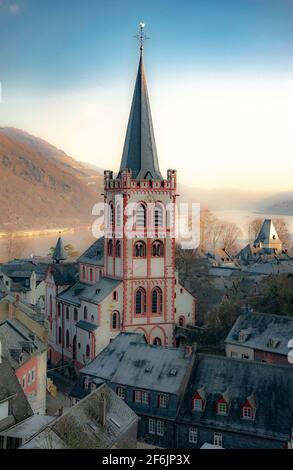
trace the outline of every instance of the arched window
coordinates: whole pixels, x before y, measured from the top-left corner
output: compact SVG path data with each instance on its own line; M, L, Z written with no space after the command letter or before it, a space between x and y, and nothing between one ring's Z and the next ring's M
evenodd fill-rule
M95 319L93 315L91 315L91 322L94 323L95 321Z
M69 318L69 307L66 307L66 319L68 322Z
M145 205L141 204L139 204L136 208L136 227L146 227L146 209Z
M58 343L61 344L62 344L62 328L63 327L59 326L58 333Z
M113 256L113 240L111 239L109 240L108 241L108 256Z
M182 315L179 319L179 326L184 327L185 327L185 317L183 316Z
M94 269L90 268L90 281L93 282L93 270Z
M115 330L120 330L120 316L119 312L116 311L112 313L112 329Z
M61 313L61 305L62 304L58 303L58 317L60 317Z
M88 312L87 307L86 305L84 308L84 320L87 320L88 316Z
M146 310L146 293L144 289L142 288L138 288L135 295L135 302L136 314L145 314Z
M66 347L68 350L70 342L69 335L69 330L66 330Z
M134 256L138 258L142 258L146 257L146 246L145 242L141 241L139 241L135 243L134 250Z
M120 258L121 256L121 244L120 240L118 240L116 241L115 254L117 258Z
M86 278L86 271L85 266L83 266L82 271L83 280L87 279Z
M164 245L162 241L158 240L157 240L153 242L152 247L152 256L155 257L163 257L164 255Z
M90 356L90 347L88 344L86 347L86 357L89 358Z
M114 229L114 225L115 217L114 207L112 203L110 203L109 206L109 220L108 218L109 225L109 229Z
M153 289L152 294L152 313L154 313L158 314L162 312L162 292L160 288L158 287L157 287Z
M78 311L76 307L74 309L74 321L78 321Z
M50 295L50 308L49 306L50 312L50 316L52 316L53 312L53 306L52 295Z
M153 214L153 223L155 228L164 226L164 208L162 204L161 203L157 203L155 206Z
M162 343L161 339L157 337L157 338L154 339L153 344L153 345L157 346L161 346L162 344Z

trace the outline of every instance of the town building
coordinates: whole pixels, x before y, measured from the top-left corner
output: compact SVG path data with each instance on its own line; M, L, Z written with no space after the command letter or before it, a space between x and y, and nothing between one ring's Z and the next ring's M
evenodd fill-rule
M9 448L15 448L16 441L8 439L1 434L3 432L10 428L17 423L22 422L33 415L33 412L9 361L5 356L3 352L2 343L0 342L0 449Z
M53 271L61 268L67 271L61 238L55 251L59 254L48 271L46 279L46 310L50 325L50 360L54 363L61 361L72 361L78 369L93 359L120 332L138 332L144 334L148 343L165 346L176 346L175 325L195 324L195 298L180 284L175 268L175 208L177 193L177 174L175 170L168 170L166 180L160 173L147 88L143 57L143 48L141 48L139 65L120 169L116 178L112 171L105 171L104 183L105 223L105 236L96 241L78 260L78 278L73 282L63 282L57 290Z
M94 360L81 370L78 382L71 393L73 403L82 398L97 386L105 382L140 417L138 432L138 439L146 444L162 447L172 447L175 440L176 427L175 422L185 391L195 359L193 348L174 348L154 346L146 343L144 334L134 333L120 333Z
M289 343L293 338L293 318L279 315L256 313L249 311L247 312L244 308L244 312L239 316L228 335L225 341L226 356L228 357L280 364L289 365L288 357L289 353Z
M103 384L57 419L52 422L44 429L30 440L23 445L21 449L135 449L137 441L137 433L138 417L124 401L106 385Z
M287 448L291 433L293 417L293 369L287 366L232 359L224 357L198 354L176 421L177 439L173 446L177 448L200 448L206 443L225 449L260 449Z
M11 295L0 298L0 340L2 344L2 351L12 367L18 379L34 413L39 414L46 414L46 386L47 364L48 334L43 315L38 313L29 306L19 300Z

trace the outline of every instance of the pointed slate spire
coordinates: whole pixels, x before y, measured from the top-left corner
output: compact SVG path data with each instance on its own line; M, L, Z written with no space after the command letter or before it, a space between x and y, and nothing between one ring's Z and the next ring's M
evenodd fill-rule
M59 261L65 261L67 258L67 254L60 234L56 246L54 250L53 256L53 260L58 264L61 262Z
M130 115L128 125L121 164L120 171L127 168L132 170L132 177L138 179L146 179L163 180L162 176L160 172L157 153L150 107L143 58L143 48L141 47L139 66L137 76Z

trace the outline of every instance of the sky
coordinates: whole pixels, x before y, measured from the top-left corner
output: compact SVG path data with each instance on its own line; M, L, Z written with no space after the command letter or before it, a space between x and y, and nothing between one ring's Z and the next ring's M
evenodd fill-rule
M223 188L280 191L293 190L293 0L35 0L0 0L0 79L2 86L2 101L0 105L0 126L14 126L41 137L60 148L76 159L92 163L100 167L115 170L119 168L139 57L139 46L134 36L142 19L146 25L146 34L150 37L145 46L145 63L160 166L163 173L169 168L177 168L180 182L205 189Z

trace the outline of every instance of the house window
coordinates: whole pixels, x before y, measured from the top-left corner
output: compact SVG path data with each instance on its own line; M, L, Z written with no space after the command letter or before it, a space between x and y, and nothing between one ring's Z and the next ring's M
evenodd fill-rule
M203 400L199 398L195 398L193 401L193 410L196 411L202 411L203 407Z
M238 353L235 351L231 351L231 355L230 353L231 358L237 358L238 357Z
M215 432L214 435L214 445L220 447L222 447L223 443L223 437L221 433Z
M78 311L76 307L74 309L74 321L78 321Z
M139 204L136 209L136 227L141 227L145 228L146 226L146 208L143 204Z
M117 387L117 391L116 392L119 397L124 400L125 398L126 393L125 393L126 391L124 387Z
M247 354L242 354L242 359L249 360L249 355Z
M68 322L69 318L69 307L66 307L66 319Z
M181 316L179 319L179 326L181 327L185 327L185 317Z
M162 346L162 340L160 338L156 337L153 342L153 345L158 346Z
M153 419L149 419L149 434L151 434L155 435L156 433L156 421Z
M34 383L35 381L35 369L32 369L31 372L31 383Z
M31 371L29 371L28 376L28 385L31 385Z
M162 421L158 420L157 423L157 435L160 436L164 436L164 421Z
M152 247L152 256L155 257L163 257L164 255L164 244L160 241L157 240L153 242Z
M86 357L89 358L90 356L90 347L88 344L86 347Z
M116 301L118 300L118 295L116 291L114 291L113 296L113 300Z
M153 289L152 294L152 313L155 314L160 314L162 311L162 292L160 288L158 287L157 287Z
M144 391L136 390L135 389L134 396L134 401L137 403L149 405L149 393Z
M168 395L164 394L160 394L158 397L158 407L161 408L166 408L167 406L168 399Z
M121 243L118 239L118 241L116 241L115 254L117 258L120 258L121 256Z
M189 427L189 443L197 444L198 442L198 432L196 428L191 427L190 429Z
M84 320L87 321L88 317L88 313L87 306L85 306L84 309Z
M217 414L222 415L227 415L228 409L227 404L225 403L218 403L217 406Z
M120 328L120 316L119 312L116 312L116 311L112 313L112 329L115 330L119 330Z
M25 389L26 385L26 376L25 374L22 378L22 388Z
M135 296L135 300L136 314L145 314L146 312L146 293L144 289L143 288L139 288L136 292Z
M243 419L249 420L253 420L254 418L254 414L253 409L252 407L244 406L242 410L242 415Z
M141 241L139 241L135 243L134 250L134 256L137 258L145 258L146 256L146 246L145 242Z

